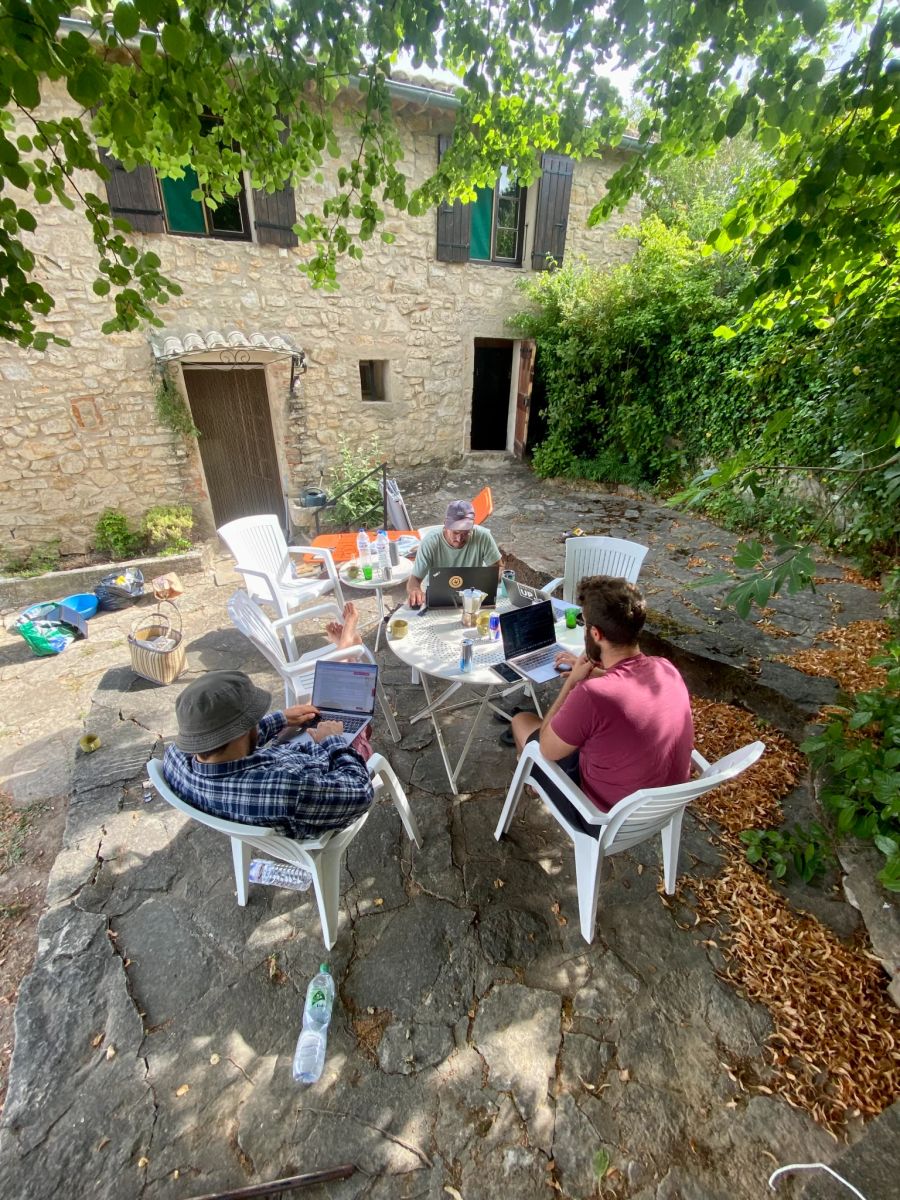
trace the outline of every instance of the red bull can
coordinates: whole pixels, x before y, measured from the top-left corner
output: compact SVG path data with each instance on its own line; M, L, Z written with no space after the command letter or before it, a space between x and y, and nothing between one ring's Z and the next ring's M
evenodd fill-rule
M489 629L490 640L497 641L500 639L500 617L498 613L495 612L490 614Z
M473 662L473 639L469 638L463 638L461 645L459 668L461 672L467 672L472 670Z

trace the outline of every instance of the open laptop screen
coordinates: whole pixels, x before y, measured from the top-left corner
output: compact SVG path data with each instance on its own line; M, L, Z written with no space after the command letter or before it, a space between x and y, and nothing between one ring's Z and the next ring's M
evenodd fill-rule
M316 664L312 703L317 708L363 715L374 711L378 668L375 664L360 662L321 661Z
M551 602L547 601L526 608L514 609L500 614L500 623L503 645L504 657L509 660L553 644L556 640Z

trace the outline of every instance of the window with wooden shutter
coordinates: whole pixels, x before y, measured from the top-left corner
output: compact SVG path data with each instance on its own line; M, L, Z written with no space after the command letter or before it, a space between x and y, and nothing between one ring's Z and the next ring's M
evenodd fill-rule
M439 205L437 215L437 245L436 258L441 261L452 262L467 262L469 257L471 218L471 206L465 205L458 199L451 203L444 201ZM442 158L452 140L450 135L438 135L438 161Z
M532 250L532 267L536 270L546 270L551 264L551 259L557 265L563 263L574 163L568 156L554 153L544 153L542 157L534 235Z
M299 239L293 229L296 219L295 194L292 186L288 186L271 194L259 189L253 189L254 223L259 243L290 247L297 246Z
M165 231L165 223L156 176L151 166L142 165L129 172L102 147L97 147L100 159L110 172L110 179L105 183L112 216L126 219L135 231L159 233Z
M292 230L296 220L295 192L293 185L289 183L283 188L271 193L258 189L253 189L254 222L258 242L264 244L273 244L286 247L293 247L299 244L298 235ZM284 143L288 135L288 129L284 128L280 134L280 142Z

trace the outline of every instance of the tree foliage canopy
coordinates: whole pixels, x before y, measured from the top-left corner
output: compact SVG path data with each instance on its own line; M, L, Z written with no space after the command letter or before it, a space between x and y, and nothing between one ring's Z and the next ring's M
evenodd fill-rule
M418 213L446 195L468 197L507 164L526 182L535 175L538 151L556 146L584 155L621 139L625 112L607 74L615 66L632 67L647 108L639 132L650 148L617 171L592 215L597 221L649 184L655 170L675 156L705 156L719 143L747 132L772 155L773 169L712 234L717 251L751 238L759 271L747 296L764 321L781 311L831 322L849 303L895 304L900 183L896 150L900 64L889 56L900 38L900 14L866 0L704 0L671 2L620 0L593 8L562 0L401 0L365 6L327 0L312 6L266 0L119 0L91 0L79 27L68 0L0 0L0 336L40 348L48 344L39 322L54 302L37 278L29 236L36 224L34 205L82 205L97 247L99 273L94 288L116 302L107 330L134 328L178 287L162 275L158 256L132 246L96 191L79 188L80 170L103 176L94 138L128 167L146 163L174 178L192 165L209 205L236 191L242 169L256 186L271 190L321 172L326 155L339 159L338 186L318 210L298 217L298 235L313 248L303 265L314 284L334 286L339 255L358 257L385 217L385 205ZM417 65L449 68L462 80L453 146L431 178L412 193L392 112L388 80L400 52ZM360 87L355 150L348 157L339 144L334 99L350 84ZM63 81L78 114L56 116L40 106L47 79ZM839 69L829 71L829 50L838 32L869 22ZM204 112L221 119L218 139L204 137Z

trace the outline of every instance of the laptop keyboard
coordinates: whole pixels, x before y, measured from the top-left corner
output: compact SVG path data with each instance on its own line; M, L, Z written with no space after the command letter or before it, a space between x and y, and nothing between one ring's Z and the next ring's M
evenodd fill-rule
M307 728L314 727L318 725L322 720L329 720L340 719L343 725L345 734L355 734L370 722L371 716L357 717L344 717L338 718L320 715L310 722Z
M531 670L537 669L554 662L559 649L555 644L547 648L529 654L516 661Z

